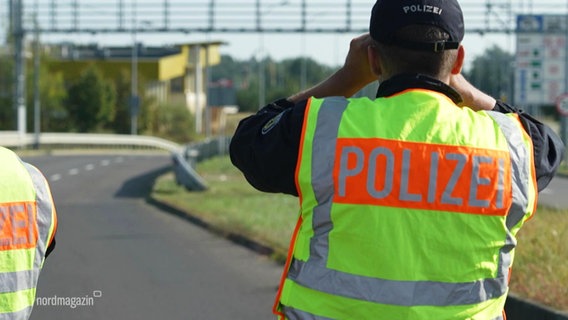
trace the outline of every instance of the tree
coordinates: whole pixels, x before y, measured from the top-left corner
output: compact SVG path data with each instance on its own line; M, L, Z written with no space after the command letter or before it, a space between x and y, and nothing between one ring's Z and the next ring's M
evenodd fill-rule
M513 82L512 76L514 56L495 45L487 50L481 55L475 58L469 71L464 73L471 83L481 90L492 96L505 100L509 100L512 98Z
M181 104L166 104L164 105L155 105L150 112L154 114L150 118L153 120L149 129L152 135L158 136L163 138L172 140L181 143L186 143L192 140L194 130L195 132L193 118L185 105Z
M130 104L131 92L131 75L130 70L124 69L119 72L118 76L114 79L114 83L116 95L115 104L115 117L109 127L113 132L121 134L130 133L131 131L131 108ZM154 99L147 96L144 84L144 80L140 79L138 88L138 92L140 99L138 118L138 129L139 133L146 131L148 128L148 123L152 121L148 119L151 116L150 111L150 106L154 103Z
M66 105L75 130L79 132L92 132L110 126L115 117L116 111L115 105L116 97L115 87L113 83L105 80L99 70L93 64L86 69L78 80L70 86Z
M131 121L130 112L130 102L131 88L130 73L127 69L123 69L114 80L114 83L116 91L116 101L115 117L113 122L111 126L115 133L125 134L130 132Z
M256 59L251 59L243 61L236 60L229 56L222 56L220 64L212 68L212 82L224 78L232 80L237 90L237 103L241 111L248 111L253 112L259 110L259 87L261 79L259 74L262 70L262 78L264 79L265 97L266 102L272 101L281 98L286 97L305 88L301 88L301 83L305 80L305 86L309 87L314 85L331 74L333 69L324 65L319 64L311 58L297 58L284 60L279 62L267 57L260 61ZM306 79L302 79L304 73Z

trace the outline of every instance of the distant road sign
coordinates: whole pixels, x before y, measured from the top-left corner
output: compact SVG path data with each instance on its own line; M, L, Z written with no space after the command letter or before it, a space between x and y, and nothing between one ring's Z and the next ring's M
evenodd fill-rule
M568 93L566 93L560 96L559 96L556 102L557 111L563 116L566 117L568 117Z
M567 52L567 46L566 31L568 30L565 15L518 15L517 20L517 40L515 78L515 103L519 105L551 105L567 89L564 88Z

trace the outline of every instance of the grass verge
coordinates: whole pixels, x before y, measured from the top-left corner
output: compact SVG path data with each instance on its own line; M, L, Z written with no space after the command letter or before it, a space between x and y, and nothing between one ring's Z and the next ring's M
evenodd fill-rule
M297 221L298 207L298 202L297 198L280 194L267 194L259 192L250 186L239 171L234 168L227 157L219 157L198 164L197 171L207 181L209 188L206 192L187 192L184 188L177 185L172 172L157 179L152 192L152 198L187 213L203 222L216 231L224 234L241 236L273 249L275 258L284 261L291 235Z
M197 171L208 182L210 189L204 192L188 192L176 184L172 174L167 174L159 178L155 183L151 197L188 214L204 222L218 232L240 236L274 249L275 259L282 260L285 256L291 235L295 225L298 212L298 200L294 197L278 194L269 194L258 192L247 183L240 172L233 167L227 157L220 157L198 164ZM511 279L511 291L521 297L535 301L561 311L568 312L568 227L568 210L556 210L540 207L535 217L524 225L518 234L519 246L516 252L515 263Z
M514 266L511 279L511 290L518 295L538 302L564 312L568 312L568 245L568 209L560 210L539 207L534 217L526 223L517 235L518 241Z

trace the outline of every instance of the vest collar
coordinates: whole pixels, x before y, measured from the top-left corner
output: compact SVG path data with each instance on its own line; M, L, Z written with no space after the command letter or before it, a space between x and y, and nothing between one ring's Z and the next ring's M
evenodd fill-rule
M377 92L377 98L382 97L387 97L408 89L425 89L439 92L449 97L453 102L457 104L463 101L459 93L451 87L440 80L421 74L400 74L402 75L397 75L381 83Z

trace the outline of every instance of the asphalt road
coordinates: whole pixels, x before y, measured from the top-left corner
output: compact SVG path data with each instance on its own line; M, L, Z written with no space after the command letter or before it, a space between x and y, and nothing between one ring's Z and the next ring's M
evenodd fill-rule
M564 209L568 208L568 177L557 176L552 179L549 185L546 189L539 193L539 198L538 200L540 204L555 208Z
M163 212L146 202L144 198L148 193L151 183L155 177L168 170L170 161L168 156L116 156L93 155L89 156L49 156L33 157L25 159L40 168L50 181L59 217L59 227L56 250L48 257L41 275L32 320L107 319L273 319L271 308L282 268L267 259L204 230L174 215Z

